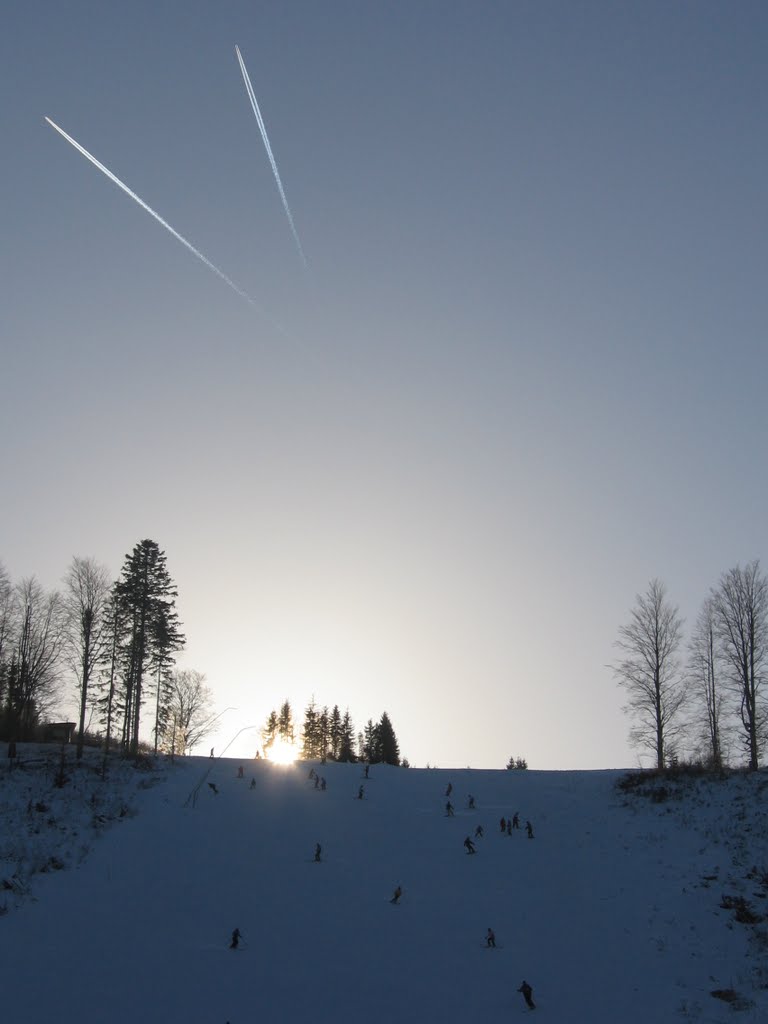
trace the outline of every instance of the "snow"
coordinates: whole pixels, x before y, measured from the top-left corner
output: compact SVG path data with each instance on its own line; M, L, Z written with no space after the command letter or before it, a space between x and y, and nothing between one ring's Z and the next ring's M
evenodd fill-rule
M328 789L314 789L306 762L289 767L247 761L244 779L237 779L238 760L190 758L143 773L118 762L103 785L90 766L73 773L63 789L53 786L54 760L0 775L0 880L18 879L0 895L0 942L5 1017L15 1021L219 1024L326 1022L360 1018L371 1024L417 1021L472 1022L530 1014L562 1024L768 1020L765 923L740 924L722 897L743 897L760 919L768 910L762 875L768 868L768 845L761 806L766 775L734 775L726 781L689 780L665 801L615 789L622 772L448 771L372 767L367 781L357 765L317 765ZM499 833L499 819L515 813L532 822L535 839ZM517 990L524 978L532 985L537 1009L530 1012ZM486 829L472 857L462 845L479 823ZM738 992L742 1011L709 994L718 989ZM445 789L451 781L455 818L445 817ZM235 926L244 934L242 950L226 948ZM64 869L30 873L54 856ZM483 938L491 926L500 949L486 950ZM397 884L404 890L399 906L388 902ZM322 843L322 863L312 862L316 842ZM470 792L477 809L466 809Z

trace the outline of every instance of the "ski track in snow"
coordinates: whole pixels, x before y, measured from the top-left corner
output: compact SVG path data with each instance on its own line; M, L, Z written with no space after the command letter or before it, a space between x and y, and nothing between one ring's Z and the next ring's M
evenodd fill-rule
M360 783L360 766L325 764L326 791L315 790L304 763L288 769L252 761L238 780L236 760L189 758L147 776L123 765L96 800L114 808L136 804L138 815L112 813L94 829L91 784L75 775L63 790L52 789L50 776L39 776L34 798L56 807L56 825L38 824L46 812L29 812L31 773L0 774L0 881L29 856L61 858L66 870L26 876L24 892L0 891L0 961L5 978L4 1007L8 1020L97 1024L252 1024L317 1024L362 1016L368 1024L483 1021L529 1013L517 989L524 978L533 986L537 1017L562 1024L643 1024L688 1021L714 1024L768 1020L765 925L742 925L720 904L724 894L742 895L761 916L768 903L750 869L768 870L768 843L759 808L765 776L736 776L724 783L692 782L686 799L654 803L640 796L626 798L613 787L621 772L452 771L372 767L363 802L354 798ZM499 818L516 812L533 823L536 838L499 833ZM736 989L748 1003L740 1013L710 995L711 989ZM485 828L475 856L467 856L462 844L479 823ZM219 794L202 785L195 807L182 805L208 770ZM236 956L226 948L233 928L240 928L246 945ZM456 817L445 817L445 789L450 780ZM483 947L488 926L494 929L500 949ZM388 903L397 884L404 890L397 908ZM315 842L322 843L322 865L312 863ZM465 808L469 792L477 799L474 812Z

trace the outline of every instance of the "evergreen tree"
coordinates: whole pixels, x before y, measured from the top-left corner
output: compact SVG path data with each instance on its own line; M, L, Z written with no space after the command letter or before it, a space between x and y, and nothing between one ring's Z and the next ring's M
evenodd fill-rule
M354 731L352 722L348 709L342 718L338 760L342 762L352 762L356 761L354 750Z
M265 726L262 732L262 746L266 757L271 747L274 743L278 734L278 717L276 711L272 710L269 715Z
M334 705L329 720L329 753L333 760L338 761L340 756L341 736L341 716L338 705Z
M379 752L379 760L387 764L394 765L399 765L400 761L399 745L396 737L395 732L388 714L385 711L382 715L377 727Z
M278 734L282 740L292 744L294 741L294 732L293 717L290 702L286 699L281 706L278 719Z
M327 757L329 750L329 735L330 731L329 724L329 715L327 706L322 709L318 719L318 741L320 757L323 761Z
M184 639L179 630L175 609L176 588L167 570L165 554L153 540L145 539L135 546L131 554L127 556L117 586L117 594L125 615L127 630L124 703L123 748L131 754L138 753L140 721L145 679L148 669L159 656L164 644L171 653L183 646Z
M319 731L318 714L314 696L305 711L304 723L302 730L302 758L308 760L318 759L321 756L319 752Z

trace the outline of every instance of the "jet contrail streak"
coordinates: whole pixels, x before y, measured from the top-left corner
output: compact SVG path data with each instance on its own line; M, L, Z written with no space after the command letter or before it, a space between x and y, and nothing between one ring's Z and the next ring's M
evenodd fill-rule
M135 201L164 227L179 241L238 294L265 315L256 302L227 276L212 263L198 250L137 195L123 182L75 140L49 118L45 117L47 122L74 147Z
M246 69L238 46L236 45L235 50L250 102L260 130L267 154L280 195L288 221L300 255L306 268L308 264L292 216L281 180L274 155L268 137L265 126L251 82Z

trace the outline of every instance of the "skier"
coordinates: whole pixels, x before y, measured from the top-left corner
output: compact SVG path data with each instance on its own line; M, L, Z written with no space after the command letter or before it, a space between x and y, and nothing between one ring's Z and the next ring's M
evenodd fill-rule
M512 827L515 829L519 829L520 825L519 824L519 813L515 811L512 821Z
M231 940L229 948L232 949L237 949L240 941L241 935L239 928L235 928L232 934Z
M213 783L209 782L208 785L215 795L218 795L218 790L217 786Z
M487 931L486 942L486 946L489 948L496 948L496 944L495 935L492 929L489 927Z
M454 810L450 800L446 802L445 808L446 816L454 816Z
M244 776L244 770L242 765L239 765L238 770L237 777L239 778L243 778Z
M358 791L357 798L359 800L363 800L364 798L364 788L361 784Z
M500 820L500 830L503 835L506 832L507 824L506 820L503 816Z
M326 781L325 777L321 777L320 786L321 790L324 791L326 790Z
M468 809L473 810L471 809L475 809L475 801L473 796L469 794L468 801Z
M531 825L530 821L526 821L526 827L527 835L530 840L534 838L532 825Z
M321 862L321 845L318 843L316 843L314 855L314 862Z
M527 1006L531 1009L535 1009L535 1005L532 998L533 989L524 979L517 991L523 994Z
M402 888L398 885L394 891L392 899L389 901L393 904L398 904L400 898L402 894Z
M470 837L468 835L464 841L464 845L467 850L467 854L474 854L476 851L473 843Z
M214 748L212 747L210 751L210 758L213 758L214 756Z
M314 779L315 776L315 772L313 767L311 767L308 774L308 779L310 780Z
M450 797L452 793L453 788L451 783L449 783L445 793L446 797Z
M512 824L511 820L507 820L507 835L511 837L512 831Z
M252 778L249 789L250 788L252 790L256 788L256 779Z
M316 790L319 789L320 783L320 779L319 775L315 774L314 779L314 787Z
M476 828L475 833L475 838L482 838L484 835L484 833L482 825L478 825Z
M364 778L367 779L369 778L369 764L366 764L364 768Z

